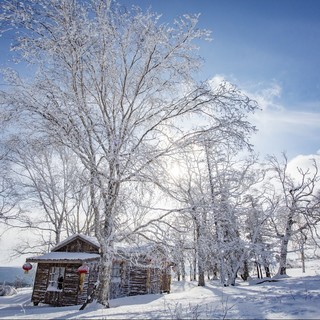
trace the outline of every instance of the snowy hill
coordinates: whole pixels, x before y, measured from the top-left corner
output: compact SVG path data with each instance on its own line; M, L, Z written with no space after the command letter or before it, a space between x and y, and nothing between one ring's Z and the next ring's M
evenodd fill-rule
M204 287L198 287L195 282L173 282L172 293L166 294L135 296L111 300L111 309L104 309L97 303L90 304L84 311L79 311L79 306L65 307L52 307L45 305L33 306L30 301L31 295L31 289L20 289L17 295L10 297L0 297L0 319L28 319L32 318L43 319L59 319L63 318L74 319L184 319L267 319L320 319L319 303L320 293L320 273L318 269L318 263L314 263L307 268L307 274L302 274L300 269L289 269L287 273L291 276L274 282L266 282L261 284L251 285L246 282L240 282L234 287L221 287L216 281L211 281Z

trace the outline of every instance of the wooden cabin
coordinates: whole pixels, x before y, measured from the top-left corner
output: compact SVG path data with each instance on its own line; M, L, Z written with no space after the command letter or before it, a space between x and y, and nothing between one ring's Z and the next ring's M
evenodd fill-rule
M76 234L63 241L53 248L51 252L43 255L29 258L26 261L30 263L38 263L37 268L31 301L36 305L43 303L58 306L66 306L83 304L89 295L91 294L98 279L100 255L99 254L99 244L96 238L87 236L80 234ZM170 285L171 281L170 272L170 266L165 260L165 256L161 250L152 246L143 246L138 249L128 248L124 248L118 249L113 261L111 282L110 287L110 298L112 299L127 296L154 293L170 292ZM80 266L85 266L88 272L81 275L78 270Z

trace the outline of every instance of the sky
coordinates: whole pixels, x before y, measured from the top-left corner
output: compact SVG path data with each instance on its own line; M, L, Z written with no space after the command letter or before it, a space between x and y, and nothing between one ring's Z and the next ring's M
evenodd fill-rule
M320 158L320 21L320 0L117 0L125 6L138 5L144 9L148 8L162 15L161 22L171 22L176 18L184 14L200 14L199 27L212 30L212 41L199 43L199 53L204 59L202 70L197 76L200 80L208 80L215 77L222 78L235 84L249 96L257 101L261 109L251 119L258 129L252 140L255 150L262 158L269 154L279 155L283 152L287 153L289 159L296 165L305 164L310 157ZM8 48L11 39L7 37L0 37L0 67L7 65L9 57ZM0 248L0 265L5 264L2 258L9 253ZM12 261L13 266L18 264Z
M162 15L161 21L166 22L185 14L200 13L199 27L212 30L212 41L200 43L199 53L204 59L203 69L198 78L204 80L219 76L235 84L250 96L258 101L262 110L256 114L252 120L259 131L252 140L256 151L263 157L268 154L278 155L285 151L290 159L300 155L311 155L316 154L320 148L320 39L320 1L316 0L133 0L123 0L119 3L129 6L136 3L143 8L148 8Z
M137 5L144 9L149 8L153 11L162 15L160 22L171 22L176 18L184 14L200 14L199 27L212 30L212 41L199 43L199 53L204 59L203 67L197 76L199 80L206 80L215 77L221 77L235 84L252 98L257 100L262 110L251 119L259 131L252 139L256 151L263 157L268 154L278 155L282 152L287 152L289 159L301 155L315 155L320 149L319 137L320 129L320 1L316 0L116 0L126 7ZM8 48L11 40L7 35L0 38L0 66L8 65L10 57Z

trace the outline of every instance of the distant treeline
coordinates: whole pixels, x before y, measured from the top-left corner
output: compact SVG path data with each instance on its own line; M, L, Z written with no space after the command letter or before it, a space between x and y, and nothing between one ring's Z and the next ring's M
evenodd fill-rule
M33 284L34 276L34 271L32 270L27 274L26 275L22 269L23 268L15 267L0 267L0 284L4 284L13 286L17 288L21 287L30 286Z

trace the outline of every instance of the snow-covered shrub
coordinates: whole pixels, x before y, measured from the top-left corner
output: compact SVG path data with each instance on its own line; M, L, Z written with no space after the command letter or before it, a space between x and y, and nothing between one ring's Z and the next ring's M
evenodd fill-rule
M300 260L287 258L287 268L300 268L302 267L301 262Z
M220 303L214 304L210 303L206 304L191 304L185 305L180 302L172 303L168 303L164 300L164 308L166 315L169 319L175 320L190 319L194 320L205 319L227 319L229 312L234 306L229 304L228 298L225 299L222 295Z
M0 296L11 296L17 294L17 292L15 288L9 285L0 285Z

